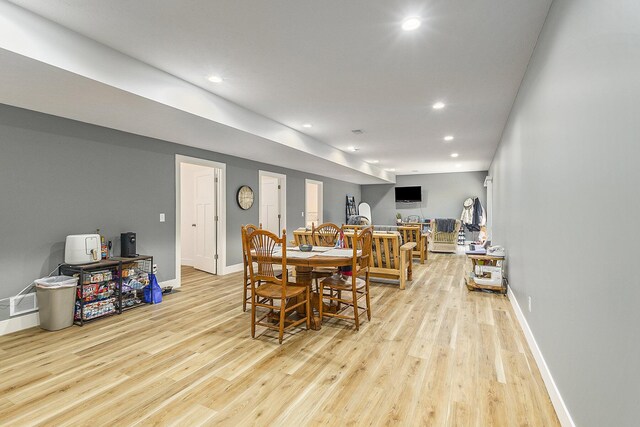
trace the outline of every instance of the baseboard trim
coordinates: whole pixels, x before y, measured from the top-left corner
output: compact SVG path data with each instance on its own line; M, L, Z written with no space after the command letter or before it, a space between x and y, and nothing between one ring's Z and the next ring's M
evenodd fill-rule
M0 322L0 336L5 335L16 332L26 329L38 326L39 324L39 312L34 312L26 315L14 317Z
M158 283L161 288L163 288L169 286L173 287L174 288L179 288L181 285L179 280L177 279L172 279L164 281Z
M522 329L529 346L539 369L546 388L559 420L562 426L576 427L553 378L540 349L530 328L515 296L509 286L507 294L510 302Z
M221 275L225 275L243 271L244 266L243 262L238 264L227 266L225 267Z

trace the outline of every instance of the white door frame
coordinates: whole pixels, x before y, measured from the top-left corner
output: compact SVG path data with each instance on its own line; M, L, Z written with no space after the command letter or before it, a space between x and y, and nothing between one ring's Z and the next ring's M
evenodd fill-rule
M305 179L305 227L307 222L307 214L308 216L307 207L308 200L307 185L310 184L316 184L318 187L318 225L323 223L323 182L321 181L309 179Z
M486 200L486 220L487 236L487 240L492 240L493 212L493 176L487 176L484 181L484 185L486 188L487 195Z
M176 207L175 236L175 256L176 282L175 287L181 287L181 174L180 167L182 163L185 163L219 169L218 180L216 191L216 214L219 218L216 226L217 246L218 257L217 270L218 275L225 275L227 270L226 263L226 193L225 189L226 175L226 164L208 160L175 154L175 189L176 198L175 203Z
M280 225L280 229L278 232L279 236L282 230L287 228L286 215L286 175L267 171L259 170L259 178L258 187L259 197L259 201L262 199L260 194L261 190L262 177L267 176L277 178L280 186L281 186L280 209L281 220ZM259 206L259 222L262 222L263 214L262 204L260 201Z

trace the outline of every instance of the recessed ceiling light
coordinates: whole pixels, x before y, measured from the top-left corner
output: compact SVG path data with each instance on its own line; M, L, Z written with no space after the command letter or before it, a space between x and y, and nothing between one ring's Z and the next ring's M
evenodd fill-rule
M308 123L306 123L302 125L304 128L311 128L312 126L312 124Z
M415 16L410 16L412 17L408 17L403 20L401 26L404 31L411 31L416 29L420 27L422 22L420 18Z
M452 153L451 156L452 158L456 158L460 155L457 153Z
M353 147L348 147L348 150L354 152L356 152L360 149L356 147L351 146Z
M445 104L442 102L436 102L433 106L432 105L433 109L441 109L445 107Z
M379 163L379 160L369 160L368 163L375 164Z
M447 136L445 136L444 139L446 141L451 141L455 138L453 136L449 135Z
M396 169L394 168L387 168L384 170L391 172L395 172Z
M208 79L209 81L215 83L221 83L223 80L223 78L217 75L212 75L208 77Z

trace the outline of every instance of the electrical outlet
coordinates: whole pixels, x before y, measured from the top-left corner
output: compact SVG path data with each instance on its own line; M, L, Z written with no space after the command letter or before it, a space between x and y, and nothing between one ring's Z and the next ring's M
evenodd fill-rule
M301 214L302 217L304 217L304 211L302 211Z
M532 297L530 296L528 296L528 310L531 314L532 310Z
M159 218L160 222L165 222L165 213L160 213Z

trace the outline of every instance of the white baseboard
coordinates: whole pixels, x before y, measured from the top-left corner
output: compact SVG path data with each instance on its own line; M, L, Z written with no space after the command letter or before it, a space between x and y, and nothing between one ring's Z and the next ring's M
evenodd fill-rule
M171 279L169 280L163 281L158 283L161 288L167 287L168 286L172 286L175 290L175 288L179 288L181 285L179 280L177 279Z
M244 265L243 263L233 265L224 267L224 269L221 275L225 275L243 271Z
M8 334L33 327L39 326L39 312L35 312L22 316L14 317L0 322L0 336Z
M575 425L570 414L554 381L550 371L538 346L533 334L519 305L517 300L510 287L507 294L517 318L523 331L528 344L534 357L551 400L559 420L562 426L575 427Z

